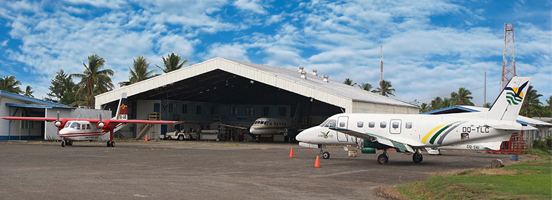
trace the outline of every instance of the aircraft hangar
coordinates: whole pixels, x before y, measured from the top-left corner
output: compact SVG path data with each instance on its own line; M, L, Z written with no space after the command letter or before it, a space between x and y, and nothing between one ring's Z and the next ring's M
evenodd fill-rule
M201 139L199 133L203 130L212 130L233 127L234 131L225 135L224 140L244 140L246 131L257 118L265 117L270 118L284 118L291 119L298 109L298 123L304 128L320 124L328 117L338 113L404 113L409 114L418 113L418 108L414 105L394 99L386 97L335 81L325 75L317 74L316 69L309 72L302 67L294 69L288 69L263 65L223 58L215 58L188 67L158 76L96 96L95 108L115 110L122 93L128 93L129 119L152 119L151 115L158 116L154 119L166 120L187 121L176 128L188 132L196 132ZM132 137L141 138L144 127L134 125L118 134L124 137ZM149 128L158 135L163 135L168 131L173 131L175 127L162 126ZM277 135L264 140L291 141L293 136L285 137Z

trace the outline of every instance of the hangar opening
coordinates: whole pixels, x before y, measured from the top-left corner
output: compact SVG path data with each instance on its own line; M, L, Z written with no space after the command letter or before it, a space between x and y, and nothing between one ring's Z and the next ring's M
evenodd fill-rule
M121 93L128 93L129 119L167 120L184 121L186 123L175 126L159 125L151 127L130 125L115 135L126 138L130 137L140 139L147 133L166 138L168 132L179 130L188 134L190 139L209 139L241 141L254 139L248 132L250 126L259 118L297 119L294 130L286 130L285 134L262 135L260 140L271 141L293 141L297 131L319 124L332 115L343 112L402 113L417 113L417 108L410 104L382 96L321 77L315 74L300 73L293 70L256 64L221 58L216 58L124 87L96 96L96 108L116 110ZM295 117L296 112L299 116Z

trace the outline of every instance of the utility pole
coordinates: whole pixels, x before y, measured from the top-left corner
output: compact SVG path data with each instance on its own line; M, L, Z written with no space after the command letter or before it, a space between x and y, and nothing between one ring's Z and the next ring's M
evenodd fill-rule
M382 93L382 95L384 95L383 86L383 61L382 50L382 46L380 46L380 89Z
M486 71L484 74L484 99L483 108L485 106L486 102Z

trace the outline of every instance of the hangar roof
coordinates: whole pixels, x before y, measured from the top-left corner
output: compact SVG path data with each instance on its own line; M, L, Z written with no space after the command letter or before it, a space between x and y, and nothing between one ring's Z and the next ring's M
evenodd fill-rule
M138 94L158 89L164 87L171 87L172 84L185 79L192 79L207 74L211 74L211 77L204 77L201 79L211 79L208 83L223 81L224 76L214 72L221 71L246 78L247 81L258 82L314 99L350 110L353 102L365 102L377 104L384 104L396 106L416 108L416 106L402 101L383 96L363 90L357 87L351 87L340 82L332 81L331 76L328 82L324 81L321 75L316 76L309 72L306 73L306 79L301 77L301 73L295 70L263 65L223 58L215 58L209 60L146 80L105 93L96 96L96 108L99 109L102 105L119 99L121 92L127 92L128 97ZM178 92L185 92L186 90L178 90ZM193 90L193 88L188 88L187 90ZM202 81L204 80L198 80L192 82Z

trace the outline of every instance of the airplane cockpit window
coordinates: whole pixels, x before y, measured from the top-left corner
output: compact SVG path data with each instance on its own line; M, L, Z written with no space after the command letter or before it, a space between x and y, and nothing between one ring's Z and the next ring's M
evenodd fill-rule
M320 124L320 127L325 127L327 124L329 120L328 119L326 120Z
M66 128L70 127L71 123L72 122L67 122L65 126L65 128Z
M357 122L357 126L358 128L362 128L363 127L363 123L364 122L361 121Z
M411 129L412 127L412 122L406 122L405 128L407 129Z
M89 124L87 124L86 127L86 129L90 130L91 129L91 125Z
M326 126L324 127L336 127L336 120L332 120L334 119L330 120Z
M71 124L70 128L79 129L80 128L80 124L76 122L75 122L71 123Z
M380 124L380 128L386 128L386 122L381 122Z
M375 122L369 122L369 128L374 128L375 126Z

